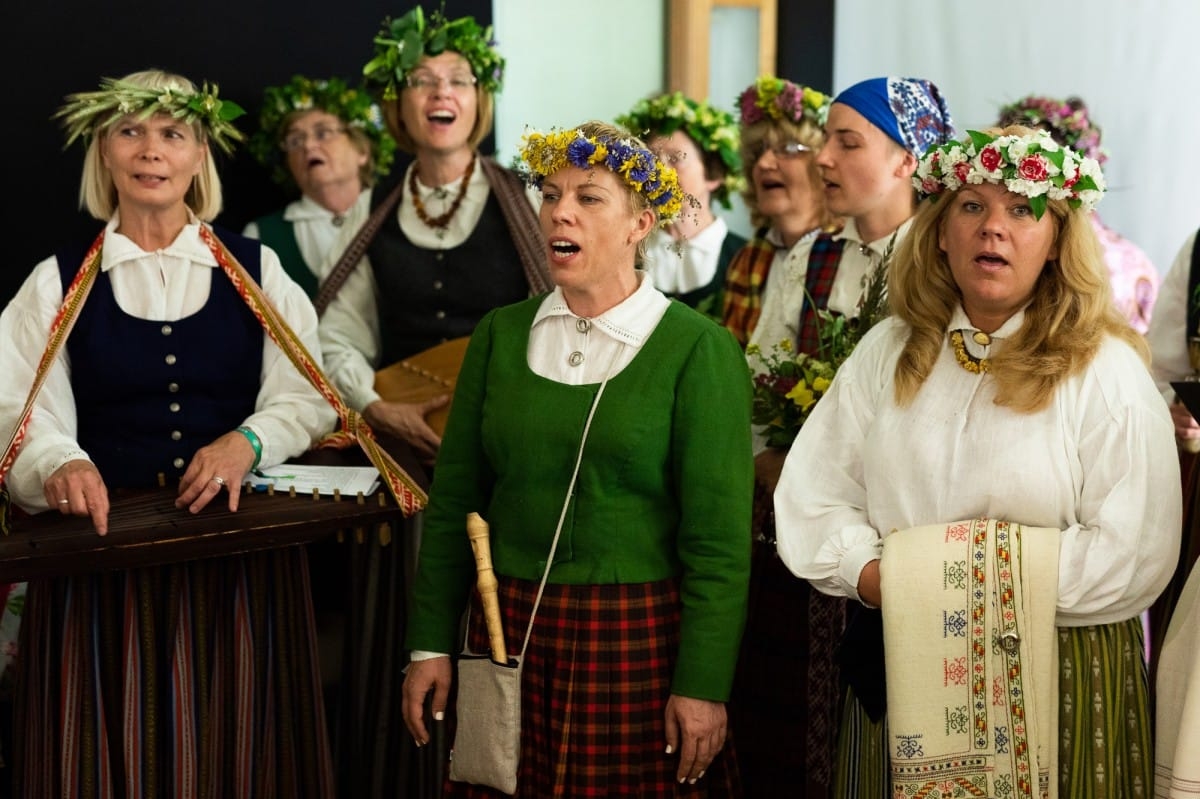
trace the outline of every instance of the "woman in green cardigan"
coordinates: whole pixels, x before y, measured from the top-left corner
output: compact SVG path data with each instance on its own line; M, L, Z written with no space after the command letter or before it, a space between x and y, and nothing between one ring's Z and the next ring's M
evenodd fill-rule
M749 430L750 386L742 352L728 330L655 289L635 268L636 251L651 229L679 214L684 199L674 172L623 129L591 121L577 128L526 135L521 158L544 196L540 216L556 287L552 293L491 311L475 329L463 364L430 495L406 639L413 656L404 686L404 716L418 745L429 741L425 703L439 719L448 702L463 610L470 606L468 645L475 652L489 650L464 520L476 511L489 523L507 650L518 653L557 529L561 531L524 660L519 796L608 796L616 793L701 796L739 795L725 710L743 626L748 588L752 465ZM447 787L455 796L497 796L492 790L453 781ZM578 473L567 501L577 457Z

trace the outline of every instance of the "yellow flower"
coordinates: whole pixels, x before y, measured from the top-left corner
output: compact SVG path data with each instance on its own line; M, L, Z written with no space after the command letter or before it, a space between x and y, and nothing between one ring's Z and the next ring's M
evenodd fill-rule
M812 389L809 388L806 381L801 378L796 384L787 394L787 398L791 399L795 405L806 411L816 402L816 397Z
M830 385L832 380L819 376L813 380L813 389L817 392L824 394Z

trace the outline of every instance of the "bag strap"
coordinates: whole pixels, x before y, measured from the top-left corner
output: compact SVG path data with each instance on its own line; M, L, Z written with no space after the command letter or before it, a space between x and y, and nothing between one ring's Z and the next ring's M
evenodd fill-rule
M521 651L522 662L531 636L534 622L553 562L553 558L560 538L561 532L573 493L585 445L592 421L602 395L613 370L613 367L625 346L623 342L614 354L604 378L590 407L583 431L577 456L547 560L546 566L534 601Z
M359 229L352 240L321 284L313 303L319 317L322 316L328 306L335 298L349 276L359 264L368 247L381 227L383 222L399 203L403 193L404 181L400 180L380 205L376 207Z
M491 158L480 158L482 167L490 188L494 191L525 272L531 295L543 294L553 289L553 283L550 277L545 246L540 230L540 223L537 216L525 195L525 185L517 175L499 165Z
M1188 311L1187 316L1187 326L1184 332L1186 345L1188 337L1196 335L1200 329L1200 301L1197 301L1196 293L1200 285L1200 230L1198 230L1193 243L1187 292L1184 297Z

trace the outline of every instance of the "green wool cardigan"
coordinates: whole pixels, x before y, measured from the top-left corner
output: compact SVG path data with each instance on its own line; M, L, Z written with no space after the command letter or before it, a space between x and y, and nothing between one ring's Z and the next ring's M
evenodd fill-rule
M751 385L742 350L727 330L682 304L674 301L631 363L608 381L589 432L573 498L565 521L548 582L568 584L638 583L681 578L681 641L671 687L675 694L717 701L727 701L746 615L751 542L750 529L753 477L750 425ZM426 510L406 643L410 649L456 653L461 647L459 622L475 580L474 558L465 531L465 515L475 510L489 523L495 573L539 582L563 505L588 412L600 384L570 386L532 373L525 360L531 326L542 297L490 311L473 333L458 380Z

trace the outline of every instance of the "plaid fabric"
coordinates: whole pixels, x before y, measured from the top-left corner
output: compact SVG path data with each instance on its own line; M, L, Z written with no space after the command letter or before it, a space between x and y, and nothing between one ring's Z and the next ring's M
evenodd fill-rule
M525 659L522 692L522 747L517 797L594 797L641 796L712 797L741 796L731 738L705 774L694 786L675 782L678 756L665 754L665 710L679 637L680 598L677 580L643 584L591 585L546 585ZM509 652L518 654L539 583L500 577L499 595ZM484 652L490 649L477 594L472 599L468 645L472 651ZM489 788L447 781L448 795L459 797L499 797L503 795Z
M333 777L322 701L304 548L293 547L243 556L210 559L163 567L30 582L23 623L14 719L14 789L22 797L128 797L132 799L175 799L185 797L333 797Z
M730 263L726 276L722 324L731 331L744 349L747 345L762 310L762 296L768 275L777 250L765 237L768 229L764 228L756 232L753 239L738 252Z
M797 351L813 355L818 353L820 343L817 311L826 309L845 243L845 239L835 239L829 234L821 234L814 242L809 256L806 274L806 289L811 302L807 298L803 305L799 327L800 332L797 343Z

